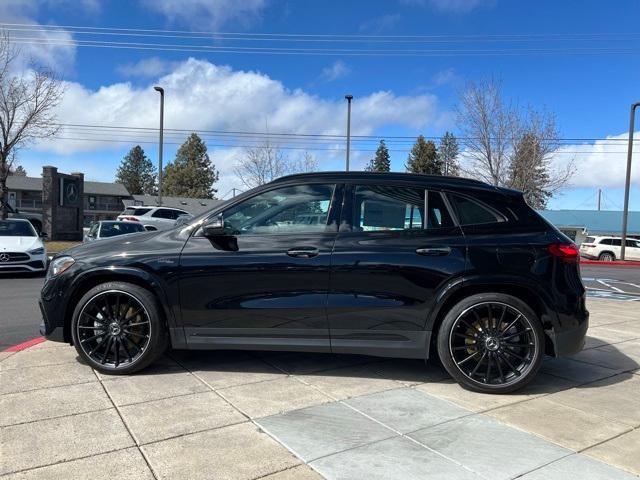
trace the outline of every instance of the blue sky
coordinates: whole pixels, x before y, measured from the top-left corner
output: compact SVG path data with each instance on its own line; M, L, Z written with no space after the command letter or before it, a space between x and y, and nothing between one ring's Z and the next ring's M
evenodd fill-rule
M570 185L551 201L551 208L594 208L597 188L604 188L604 208L618 209L622 207L625 157L629 104L640 99L640 2L633 0L612 2L588 1L426 0L333 1L273 0L104 0L4 0L0 5L0 23L70 27L56 33L39 31L28 34L43 41L23 44L23 52L54 66L66 83L66 94L58 113L59 123L108 126L156 127L158 99L151 86L161 83L167 91L166 127L180 129L343 135L345 126L344 93L353 93L353 133L381 137L426 135L439 136L447 130L457 133L455 110L458 93L467 81L493 77L501 79L505 96L517 103L554 111L562 137L567 139L556 165L572 159L579 168ZM138 142L155 162L157 156L154 132L67 128L58 139L20 151L19 160L31 175L38 175L43 164L54 164L64 171L84 170L90 179L110 181L124 153ZM115 28L257 34L430 36L430 43L357 43L326 41L320 42L260 41L174 38L169 32L140 36L84 34L71 27L101 27L112 33ZM173 51L169 49L99 48L74 45L75 40L154 43L224 47L301 48L302 55ZM240 140L211 135L207 140L213 160L221 171L220 194L240 185L232 168L242 149ZM374 49L443 49L438 56L393 56L309 55L309 48ZM341 144L322 144L326 150L310 150L324 170L342 168L344 155ZM392 169L402 171L410 143L392 140ZM356 167L362 167L376 147L374 141L354 145L353 159ZM630 208L640 210L640 156L636 155ZM170 161L187 132L176 132L167 138L164 161ZM285 151L294 158L306 148L321 148L300 140ZM500 55L458 55L462 49L500 51ZM587 54L568 54L577 49ZM594 141L611 137L617 140Z

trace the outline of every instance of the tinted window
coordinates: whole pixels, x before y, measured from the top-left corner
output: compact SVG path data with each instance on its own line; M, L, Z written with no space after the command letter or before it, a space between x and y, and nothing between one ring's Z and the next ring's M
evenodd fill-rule
M639 242L635 240L626 240L626 244L625 242L626 247L639 248L640 248L640 242Z
M128 215L141 216L147 213L151 210L151 208L131 207L127 207L123 213L123 214Z
M35 231L31 224L27 221L14 221L0 220L0 237L33 237L37 236Z
M355 190L352 224L352 228L357 231L415 230L425 228L424 218L425 198L425 190L420 188L393 186L357 186ZM436 228L452 226L452 221L439 193L435 192L429 192L427 228Z
M588 237L590 236L586 237L583 243L594 243L595 241L595 237Z
M248 234L268 234L322 232L326 230L330 206L335 185L306 185L301 186L286 187L265 192L249 199L229 209L223 213L225 228L232 235Z
M504 221L504 218L500 217L489 209L477 202L466 197L455 195L449 195L449 197L457 215L461 225L468 225L494 223Z
M144 227L140 224L129 222L118 222L116 223L103 223L101 230L101 237L111 237L126 234L134 233L144 231Z
M610 244L614 246L620 246L622 245L621 240L622 239L612 239Z
M599 244L604 245L612 245L612 239L606 238L608 239L601 239L599 243Z

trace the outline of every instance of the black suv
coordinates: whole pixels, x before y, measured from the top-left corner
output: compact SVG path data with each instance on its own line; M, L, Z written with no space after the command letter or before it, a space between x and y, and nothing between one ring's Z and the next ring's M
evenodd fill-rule
M170 346L175 349L242 349L345 353L423 359L438 357L449 373L462 385L476 391L501 393L516 390L533 380L545 354L556 356L572 354L582 349L588 320L575 245L526 205L522 193L466 179L391 173L309 173L285 177L250 191L171 231L142 233L76 247L54 257L40 301L44 318L42 333L50 339L72 343L86 363L103 373L126 374L145 368Z

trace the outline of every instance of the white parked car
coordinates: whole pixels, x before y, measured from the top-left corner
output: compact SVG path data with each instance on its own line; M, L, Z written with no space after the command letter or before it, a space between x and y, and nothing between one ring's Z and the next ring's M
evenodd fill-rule
M117 220L139 222L144 226L146 230L165 230L174 227L177 219L181 216L190 214L183 210L168 207L148 206L130 206L125 208L124 212L117 217Z
M620 237L603 236L588 236L580 246L580 255L585 258L590 259L596 259L602 261L612 261L620 259L622 240ZM640 240L627 238L625 252L625 260L631 260L640 261Z
M47 259L46 252L42 237L39 236L32 224L27 219L9 219L5 220L0 220L0 273L19 272L46 272L47 264Z

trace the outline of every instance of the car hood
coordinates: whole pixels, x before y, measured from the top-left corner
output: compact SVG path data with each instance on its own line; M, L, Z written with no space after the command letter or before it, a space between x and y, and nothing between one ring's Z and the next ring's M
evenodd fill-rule
M42 242L40 238L31 236L27 237L21 237L0 237L0 252L24 252L38 248L43 246Z
M57 256L68 255L79 261L105 260L126 257L133 257L139 254L151 254L155 251L162 251L173 250L180 251L185 242L187 237L180 236L180 231L171 230L169 231L155 231L138 233L118 236L81 244L77 246L59 253Z

